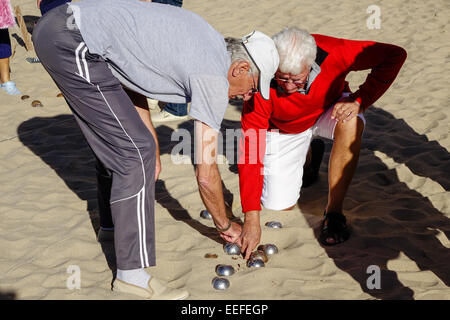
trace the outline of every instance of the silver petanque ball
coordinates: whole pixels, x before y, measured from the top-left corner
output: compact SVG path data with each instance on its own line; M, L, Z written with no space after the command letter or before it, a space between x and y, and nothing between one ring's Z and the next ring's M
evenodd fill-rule
M235 271L233 267L234 266L228 265L218 264L220 265L217 265L215 270L217 275L220 276L230 276L234 274L235 272Z
M212 220L212 217L210 213L205 209L206 210L202 210L200 213L200 217L205 219Z
M258 248L258 250L261 250L265 252L267 256L268 255L272 255L278 253L278 249L276 245L272 244L266 244L264 245L260 245Z
M228 254L229 255L239 255L241 252L240 248L237 244L233 243L226 243L224 246L224 252Z
M265 264L263 260L259 259L248 259L247 262L247 267L254 267L256 268L265 267Z
M280 222L276 221L270 221L265 224L268 227L276 229L278 228L282 228L282 224Z
M268 258L264 251L260 250L251 252L250 259L254 260L258 260L257 259L263 260L263 262L267 262L268 260Z
M230 285L230 281L224 278L215 277L212 281L212 286L217 290L226 290Z

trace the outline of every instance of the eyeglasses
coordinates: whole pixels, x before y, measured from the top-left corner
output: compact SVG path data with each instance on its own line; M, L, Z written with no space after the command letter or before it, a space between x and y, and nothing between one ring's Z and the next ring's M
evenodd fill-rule
M287 79L275 77L274 79L277 81L284 82L286 83L289 82L293 83L295 85L300 86L298 85L303 85L307 83L309 78L309 73L305 81L295 81L291 79Z

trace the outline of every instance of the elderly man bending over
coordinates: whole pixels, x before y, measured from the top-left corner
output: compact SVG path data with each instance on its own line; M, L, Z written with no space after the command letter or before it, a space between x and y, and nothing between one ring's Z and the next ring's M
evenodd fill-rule
M266 208L276 210L289 210L298 202L302 184L303 168L312 136L319 136L334 140L329 163L329 193L319 240L324 245L336 245L348 239L349 231L343 211L344 198L357 166L365 120L363 114L365 110L384 94L393 82L406 58L406 51L398 46L370 41L358 41L341 39L316 34L311 36L307 31L294 28L287 28L272 37L280 55L280 64L271 87L270 101L263 100L258 94L244 104L241 122L244 134L240 144L239 176L242 207L245 214L245 221L242 234L242 250L246 252L247 259L260 240L261 232L259 214L262 205ZM353 94L345 80L348 72L372 69L366 80Z
M196 173L201 198L213 218L221 237L232 242L239 240L241 226L230 221L226 215L220 175L215 160L218 133L230 97L239 96L249 99L259 84L262 97L268 99L270 82L278 66L278 53L271 38L259 32L254 32L228 48L223 36L198 15L177 7L135 0L85 0L71 4L70 9L65 5L55 8L41 18L33 33L33 41L39 58L65 97L86 139L99 161L98 182L101 227L113 228L117 265L117 277L114 283L114 291L121 291L152 299L184 299L189 294L185 291L173 289L154 278L144 268L156 265L155 251L154 190L160 167L158 143L144 96L173 103L191 102L190 116L195 119L196 143L196 153L199 157ZM122 86L129 88L131 100Z

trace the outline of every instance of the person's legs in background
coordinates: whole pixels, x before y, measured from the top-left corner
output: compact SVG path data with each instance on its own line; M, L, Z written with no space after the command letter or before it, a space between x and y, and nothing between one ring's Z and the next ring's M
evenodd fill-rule
M72 0L42 0L39 5L39 8L41 12L41 15L43 15L52 9L56 7L71 1Z
M187 115L187 104L185 103L178 104L176 103L169 103L165 105L164 110L168 112L173 115L181 117Z
M175 6L181 7L183 3L183 0L152 0L152 2L156 3L167 4Z
M12 53L11 50L11 44L8 29L0 29L0 68L1 88L11 95L20 95L21 93L16 87L15 82L10 80L10 70L9 59Z
M153 114L151 117L153 123L164 122L175 121L184 119L188 117L187 106L186 102L182 104L172 103L165 103L159 102L158 105L161 109L160 113Z

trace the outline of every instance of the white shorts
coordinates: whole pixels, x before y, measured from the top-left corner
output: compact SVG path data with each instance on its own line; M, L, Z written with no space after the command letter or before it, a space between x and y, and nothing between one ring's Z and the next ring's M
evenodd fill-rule
M285 134L268 131L266 137L266 150L264 160L264 179L261 203L265 208L273 210L282 210L290 207L296 204L300 196L303 176L303 168L312 137L318 136L333 140L334 136L334 132L337 122L330 117L333 110L334 105L323 114L319 118L313 126L304 132L297 134ZM362 113L357 115L363 120L365 126L366 121ZM348 96L350 93L344 93L343 96Z

